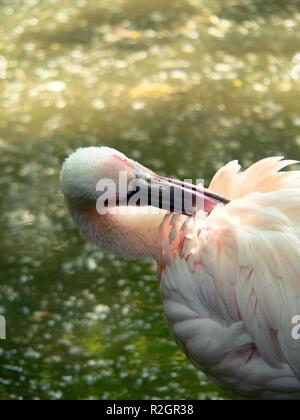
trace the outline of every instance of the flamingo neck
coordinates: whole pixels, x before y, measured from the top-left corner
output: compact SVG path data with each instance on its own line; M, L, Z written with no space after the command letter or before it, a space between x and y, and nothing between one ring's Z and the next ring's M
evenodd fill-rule
M74 208L69 206L71 214L82 235L102 249L111 253L127 258L144 258L149 257L158 259L160 254L160 245L159 228L164 218L165 214L156 210L151 208L151 214L148 207L133 208L133 209L128 208L120 214L115 214L114 208L107 214L103 215L99 215L94 207L90 206L82 209Z

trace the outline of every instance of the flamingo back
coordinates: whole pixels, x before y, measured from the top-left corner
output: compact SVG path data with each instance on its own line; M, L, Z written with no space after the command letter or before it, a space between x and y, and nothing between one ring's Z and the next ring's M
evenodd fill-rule
M281 172L285 166L295 163L277 158L269 158L260 161L242 173L237 162L232 162L220 170L213 179L210 189L232 200L228 205L216 207L209 216L201 211L192 217L176 215L166 217L161 227L162 248L161 259L161 291L166 315L176 341L194 363L224 386L244 395L268 398L300 397L300 340L295 340L292 335L292 318L300 312L300 171Z

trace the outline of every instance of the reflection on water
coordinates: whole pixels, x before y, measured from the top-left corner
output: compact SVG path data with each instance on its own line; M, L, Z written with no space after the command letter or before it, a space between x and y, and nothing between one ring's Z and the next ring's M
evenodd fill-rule
M1 254L0 315L6 316L8 340L0 342L0 398L223 398L223 394L191 366L173 343L165 323L155 277L155 266L150 262L127 262L101 253L79 237L65 210L59 188L58 175L62 159L78 146L107 145L118 148L157 171L179 177L209 178L220 165L237 157L244 164L267 155L282 155L299 158L300 134L299 92L300 88L300 4L298 0L220 0L67 0L1 0L0 5L0 153L1 173L0 224Z

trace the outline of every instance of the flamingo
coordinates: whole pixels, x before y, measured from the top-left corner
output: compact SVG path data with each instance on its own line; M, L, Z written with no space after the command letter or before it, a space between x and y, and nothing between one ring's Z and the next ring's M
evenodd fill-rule
M221 387L240 396L253 399L300 399L300 342L292 334L292 320L300 311L300 171L283 171L284 168L297 162L278 157L272 157L261 160L243 171L237 161L230 162L216 173L208 189L161 177L118 151L104 147L80 148L64 161L61 173L61 183L67 207L81 234L100 248L127 258L150 257L157 259L159 284L165 315L175 341L195 366L205 373ZM194 211L188 207L176 207L161 198L147 207L126 207L129 198L115 189L115 206L125 210L118 213L114 207L110 207L102 215L96 210L96 202L100 194L97 190L98 181L107 177L117 183L119 171L125 171L130 180L140 180L141 189L149 190L149 181L164 189L183 191L192 198L202 196L204 208Z

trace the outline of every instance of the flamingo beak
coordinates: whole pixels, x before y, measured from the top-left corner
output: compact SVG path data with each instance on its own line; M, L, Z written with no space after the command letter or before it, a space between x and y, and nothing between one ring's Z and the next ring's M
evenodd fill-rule
M166 202L163 198L163 193L160 204L163 209L168 210L167 206L170 204L170 211L175 213L184 214L189 216L201 211L208 213L211 213L214 208L218 205L226 205L230 201L199 185L196 185L169 178L158 177L157 181L161 186L167 190L169 189L170 197L170 203Z
M174 213L182 214L190 216L200 211L203 211L209 213L218 205L226 205L230 201L199 185L195 185L177 180L159 176L151 172L147 173L143 171L138 170L136 176L139 181L139 188L144 197L144 201L148 205Z

